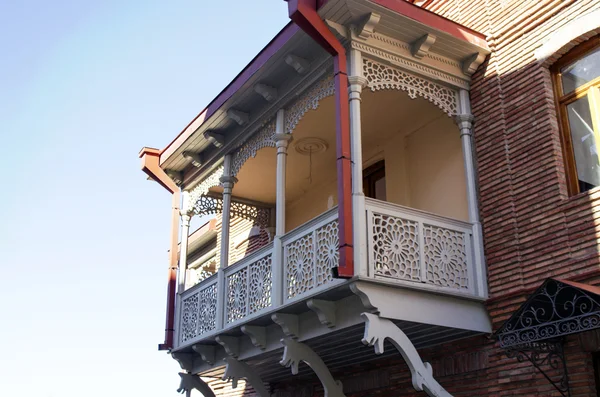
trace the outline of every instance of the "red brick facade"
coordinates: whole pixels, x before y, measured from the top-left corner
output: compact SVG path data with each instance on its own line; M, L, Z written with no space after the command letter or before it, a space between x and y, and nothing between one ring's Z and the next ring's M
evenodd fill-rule
M600 233L600 189L572 197L568 195L551 78L548 66L575 45L598 33L599 28L568 44L543 65L536 60L535 52L553 32L575 18L600 7L600 0L433 0L428 9L487 35L492 53L474 75L471 96L475 125L474 133L478 166L481 212L485 237L485 251L488 268L490 297L487 306L496 330L546 277L564 278L596 285L600 284L600 256L597 238ZM560 395L546 379L527 362L520 363L514 358L508 358L493 340L482 336L419 352L425 360L432 363L436 379L454 396L556 396ZM397 359L373 361L333 374L341 380L364 376L366 390L355 384L348 397L422 395L414 392L406 365L398 354ZM566 355L572 396L597 396L591 351L596 349L592 334L567 338ZM303 395L322 396L320 385L316 382L295 394L280 391L277 395ZM389 382L367 379L375 368L389 374ZM286 390L299 385L271 385L276 389Z

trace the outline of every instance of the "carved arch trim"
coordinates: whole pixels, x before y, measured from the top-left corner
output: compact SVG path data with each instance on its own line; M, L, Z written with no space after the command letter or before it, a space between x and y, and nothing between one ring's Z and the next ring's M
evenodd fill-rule
M300 361L304 361L316 374L323 386L325 392L323 396L330 397L346 397L343 391L342 384L339 380L335 380L327 367L320 357L309 347L302 343L296 341L290 338L280 340L284 346L284 353L280 365L287 367L291 367L291 371L293 375L297 375Z
M377 315L369 313L362 313L361 316L366 322L364 336L362 340L363 344L374 347L376 355L384 353L384 343L387 338L400 353L408 366L412 375L412 384L416 391L423 391L428 395L434 397L453 397L433 378L433 371L431 365L427 362L423 362L413 344L404 332L388 319L383 319Z
M329 75L320 80L305 91L298 100L285 110L285 133L291 134L306 112L317 109L321 100L335 94L335 86L333 77Z
M190 191L189 196L189 202L190 208L194 208L197 206L197 202L201 199L201 197L208 193L210 188L218 186L221 184L220 179L223 175L224 170L224 166L220 165L208 176L199 184Z
M268 208L264 208L235 201L231 201L230 214L233 216L252 221L258 226L262 228L267 228L269 225L269 219L270 211ZM201 195L196 201L193 206L193 210L194 214L202 216L205 215L222 214L223 210L223 199L220 197L216 197L205 195Z
M458 92L450 88L433 82L425 78L414 75L393 67L367 58L363 58L363 73L368 82L368 86L372 92L385 89L393 89L405 91L410 98L414 99L418 97L422 97L437 106L449 116L453 116L457 114L458 110Z
M257 133L253 135L237 149L233 156L232 165L232 176L236 176L242 167L248 159L256 157L257 152L261 149L267 147L275 147L276 145L275 137L276 127L276 122L274 118L266 123Z

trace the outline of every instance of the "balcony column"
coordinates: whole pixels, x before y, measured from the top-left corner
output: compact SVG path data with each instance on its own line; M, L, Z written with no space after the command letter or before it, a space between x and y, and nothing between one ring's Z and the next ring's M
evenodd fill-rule
M189 196L189 192L183 192L183 202L182 209L180 212L182 223L181 240L179 250L179 263L178 286L178 292L180 293L184 292L186 288L187 270L187 256L190 221L193 215L193 211L190 209Z
M224 326L225 302L225 288L226 290L224 270L228 265L229 260L230 232L230 220L231 200L232 190L237 179L232 175L231 170L232 155L229 154L224 157L224 167L223 174L220 180L223 187L222 206L222 224L221 237L220 264L217 277L217 314L216 323L218 329Z
M368 276L366 228L365 198L363 188L362 158L361 127L361 94L362 90L368 83L367 79L363 76L362 61L362 55L360 51L353 49L349 53L349 68L350 74L348 78L349 84L349 106L351 145L352 167L352 201L354 230L353 231L355 272L363 276Z
M480 221L476 174L473 139L472 132L474 119L471 110L469 94L468 90L460 90L459 95L459 111L456 117L456 121L460 131L466 180L469 220L473 225L473 247L475 267L476 291L479 296L487 298L488 294L486 268L483 241L483 235L482 226Z
M285 209L286 198L285 194L286 186L286 174L287 150L289 143L292 139L292 135L285 132L284 126L285 118L284 110L282 108L277 112L275 137L277 152L276 187L275 235L273 243L272 277L273 283L272 289L273 293L273 306L280 306L283 302L283 287L284 283L283 276L283 250L281 238L285 233Z

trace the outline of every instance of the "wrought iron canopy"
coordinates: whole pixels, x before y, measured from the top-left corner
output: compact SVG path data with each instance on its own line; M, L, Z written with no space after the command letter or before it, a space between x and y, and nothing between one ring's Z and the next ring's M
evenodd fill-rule
M546 341L589 330L600 328L600 287L595 287L580 283L549 278L530 296L527 300L500 328L495 334L503 348L513 348L531 344L537 342Z

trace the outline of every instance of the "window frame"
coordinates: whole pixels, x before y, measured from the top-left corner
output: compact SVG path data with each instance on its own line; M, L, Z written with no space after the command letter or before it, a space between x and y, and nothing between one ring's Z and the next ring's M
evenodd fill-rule
M363 170L363 192L365 196L370 198L374 198L375 194L375 183L380 179L386 177L385 170L385 160L383 159L376 162Z
M552 79L552 83L558 124L560 132L561 146L562 144L566 180L569 196L573 196L582 193L580 190L576 164L567 110L568 105L585 96L588 96L597 142L600 142L600 76L585 84L566 94L563 91L561 73L561 69L574 63L600 47L600 35L597 35L576 46L556 61L550 68Z

